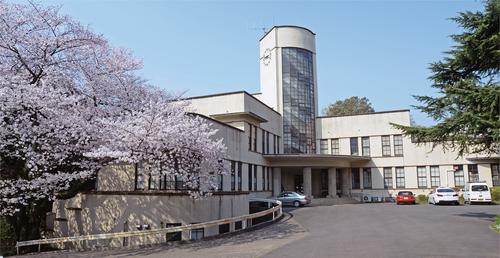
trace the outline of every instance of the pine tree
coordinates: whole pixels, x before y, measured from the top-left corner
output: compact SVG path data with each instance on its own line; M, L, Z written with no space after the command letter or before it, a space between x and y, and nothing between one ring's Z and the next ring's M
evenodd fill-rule
M445 52L447 56L442 60L431 64L430 69L433 74L430 78L433 82L432 87L438 90L439 95L435 97L429 96L414 96L421 104L417 108L436 120L437 124L430 127L424 127L393 125L403 131L405 135L412 137L420 142L433 142L434 146L441 145L446 149L457 150L460 156L469 153L498 153L500 134L499 106L500 96L499 72L500 68L500 34L499 30L500 18L500 0L489 0L486 4L484 12L464 12L451 19L457 23L464 29L463 33L450 36L457 44L451 51Z

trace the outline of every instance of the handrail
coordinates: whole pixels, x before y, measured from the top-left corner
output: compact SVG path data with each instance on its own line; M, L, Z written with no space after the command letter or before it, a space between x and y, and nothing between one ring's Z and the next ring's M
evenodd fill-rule
M18 241L16 244L16 250L19 255L19 247L35 245L39 245L39 252L41 244L50 244L88 240L97 240L119 238L150 235L170 233L187 231L189 230L231 223L244 220L253 219L273 213L272 222L282 216L282 205L280 201L269 199L251 199L248 201L260 201L277 204L275 206L266 210L251 214L205 222L204 223L190 224L182 226L136 231L108 233L89 235L53 238L22 241ZM274 216L276 211L279 211L278 216ZM244 228L249 228L248 226Z

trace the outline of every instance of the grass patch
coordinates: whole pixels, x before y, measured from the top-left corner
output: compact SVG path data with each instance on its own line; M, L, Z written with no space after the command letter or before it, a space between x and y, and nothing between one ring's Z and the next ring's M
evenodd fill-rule
M491 229L492 229L498 233L500 233L500 215L496 215L496 219L495 223L494 223L490 225Z

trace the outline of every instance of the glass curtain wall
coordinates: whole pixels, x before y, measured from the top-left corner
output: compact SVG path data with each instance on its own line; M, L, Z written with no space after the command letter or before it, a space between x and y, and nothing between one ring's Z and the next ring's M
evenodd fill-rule
M310 51L298 48L282 48L283 90L283 141L285 153L315 153L315 113L313 55Z

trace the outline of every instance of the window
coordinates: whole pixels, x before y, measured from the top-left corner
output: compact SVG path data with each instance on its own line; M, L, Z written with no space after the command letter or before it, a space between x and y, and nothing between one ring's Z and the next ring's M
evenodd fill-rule
M160 178L160 176L156 175L158 176L153 175L150 171L149 176L149 181L148 179L149 187L148 185L149 190L154 190L158 189Z
M352 189L360 189L360 173L359 168L351 168L352 180Z
M252 136L253 138L253 134L252 132L253 126L251 124L247 124L249 125L249 137L248 148L251 152L252 148L253 142Z
M316 153L315 120L316 114L315 101L315 86L313 64L314 54L307 50L299 48L284 47L282 50L282 81L283 119L283 144L285 153Z
M388 167L384 168L383 167L384 177L384 187L385 189L389 189L393 188L393 181L392 172L392 168Z
M262 166L262 174L261 172L262 180L262 186L261 190L263 190L264 192L266 183L266 178L267 168L264 166Z
M191 235L190 239L193 240L198 240L203 238L204 236L204 228L200 228L196 229L192 229L191 231ZM194 222L193 224L195 224Z
M362 137L362 155L365 156L370 156L370 142L369 137Z
M238 162L238 180L237 178L238 186L238 191L242 191L242 162Z
M336 139L331 139L331 149L332 155L340 155L339 143L339 139L338 138Z
M228 223L224 224L219 225L219 234L222 234L230 232L230 224Z
M252 191L252 179L253 175L252 170L253 166L252 164L248 164L248 191Z
M385 156L391 156L391 150L390 139L390 135L386 135L381 137L382 141L382 155Z
M142 166L142 163L138 163L140 164L136 164L135 169L135 190L144 190L145 184L145 179L144 170Z
M177 231L179 232L166 233L166 240L167 242L174 241L181 241L182 239L182 233L181 231ZM180 223L166 223L166 228L175 227L177 227L183 225Z
M254 131L253 129L254 134L253 143L253 151L257 152L257 143L258 131L256 126L254 126Z
M439 187L440 185L440 175L439 166L430 166L431 185L431 187Z
M469 164L468 167L469 182L478 182L479 180L478 168L477 164Z
M351 155L359 155L358 144L358 138L356 137L352 137L354 138L350 138L350 147Z
M257 191L258 187L257 189L257 172L258 168L257 170L258 166L256 165L254 165L253 174L253 187L254 191Z
M266 132L266 154L269 154L270 152L270 142L269 144L270 137L270 133L268 132Z
M261 129L262 135L262 143L261 141L262 145L262 152L264 155L265 151L265 147L266 147L265 141L266 137L265 139L266 131L263 129Z
M500 186L500 164L491 164L491 166L492 182L493 186Z
M321 139L320 142L320 154L328 154L328 139Z
M397 156L403 156L403 139L402 135L394 135L394 155Z
M404 168L402 167L396 167L396 187L399 188L405 188L405 177Z
M218 177L218 191L223 191L223 174L219 174Z
M280 153L280 138L281 137L277 136L277 153Z
M421 167L417 167L417 178L418 188L427 188L427 180L426 167L424 166L419 166Z
M234 225L235 229L236 230L241 230L242 228L242 221L238 221L234 223L235 227Z
M465 184L464 173L463 169L463 165L455 165L453 166L454 170L454 177L455 187L457 187L464 186Z
M236 185L236 170L235 172L236 168L236 163L235 161L231 161L231 190L234 191L235 191Z
M372 177L371 168L363 168L363 188L366 189L371 189L372 187Z

